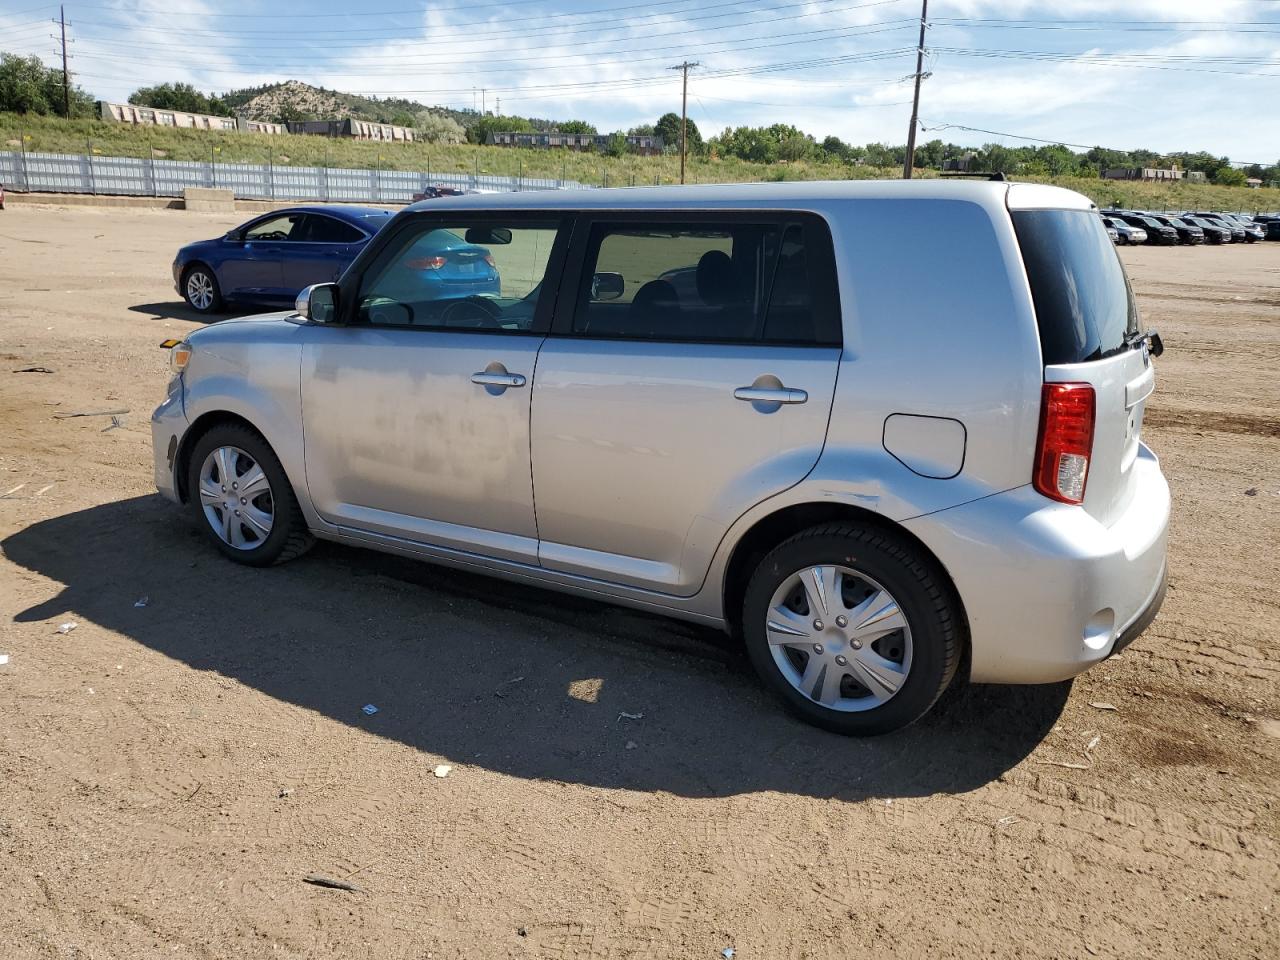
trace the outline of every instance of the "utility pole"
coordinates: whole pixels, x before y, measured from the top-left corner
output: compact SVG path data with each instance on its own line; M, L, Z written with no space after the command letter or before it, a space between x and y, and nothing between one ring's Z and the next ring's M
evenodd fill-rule
M65 14L65 7L60 4L60 17L62 62L63 84L64 116L70 119L70 105L68 61Z
M486 114L485 100L486 92L486 88L481 88L481 111L482 115Z
M687 132L687 101L688 73L689 69L700 66L700 63L686 61L669 69L682 71L682 102L680 152L680 183L684 184L686 180Z
M500 97L496 97L496 102L495 115L501 117L500 101L501 103Z
M903 179L911 179L913 174L916 133L918 124L919 104L921 83L924 78L923 67L923 59L925 48L925 34L927 26L927 12L928 0L922 0L922 5L915 77L913 105L907 143Z

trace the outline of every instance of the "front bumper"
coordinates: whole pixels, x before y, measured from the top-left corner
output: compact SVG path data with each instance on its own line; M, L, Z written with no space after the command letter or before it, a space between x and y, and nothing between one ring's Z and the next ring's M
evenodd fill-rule
M1066 680L1111 655L1119 644L1127 644L1150 623L1163 597L1170 495L1156 456L1141 444L1129 507L1108 527L1079 507L1053 503L1026 486L904 523L935 553L953 579L968 618L971 637L971 679L976 682L1043 683Z
M175 383L171 385L169 394L153 413L151 420L153 443L154 474L157 491L176 504L181 502L175 471L178 451L189 422L185 414L181 378L175 378Z

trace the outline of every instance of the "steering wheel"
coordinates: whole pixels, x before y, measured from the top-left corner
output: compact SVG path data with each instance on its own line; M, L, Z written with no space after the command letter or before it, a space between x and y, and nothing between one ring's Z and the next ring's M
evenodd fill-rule
M499 306L486 298L471 296L454 301L444 308L440 317L442 325L450 327L466 327L486 329L497 329L502 314Z

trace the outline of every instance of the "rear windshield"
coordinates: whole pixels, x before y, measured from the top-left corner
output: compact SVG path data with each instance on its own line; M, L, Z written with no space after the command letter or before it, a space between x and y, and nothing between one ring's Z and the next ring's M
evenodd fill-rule
M1097 213L1084 210L1013 211L1012 215L1030 285L1036 312L1044 364L1049 365L1098 360L1126 349L1128 339L1138 332L1138 317L1131 289L1116 251Z

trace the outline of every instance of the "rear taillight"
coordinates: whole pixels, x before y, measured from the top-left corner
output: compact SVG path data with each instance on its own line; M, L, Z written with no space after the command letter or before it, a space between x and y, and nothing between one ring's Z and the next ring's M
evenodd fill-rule
M492 268L496 268L496 263L494 259L491 255L486 255L484 258L485 262Z
M442 256L435 256L410 259L405 262L405 266L414 270L437 270L443 268L446 263L446 258Z
M1095 393L1092 385L1085 383L1045 383L1042 389L1042 404L1033 483L1038 491L1051 499L1070 504L1083 503L1093 443L1095 420Z

